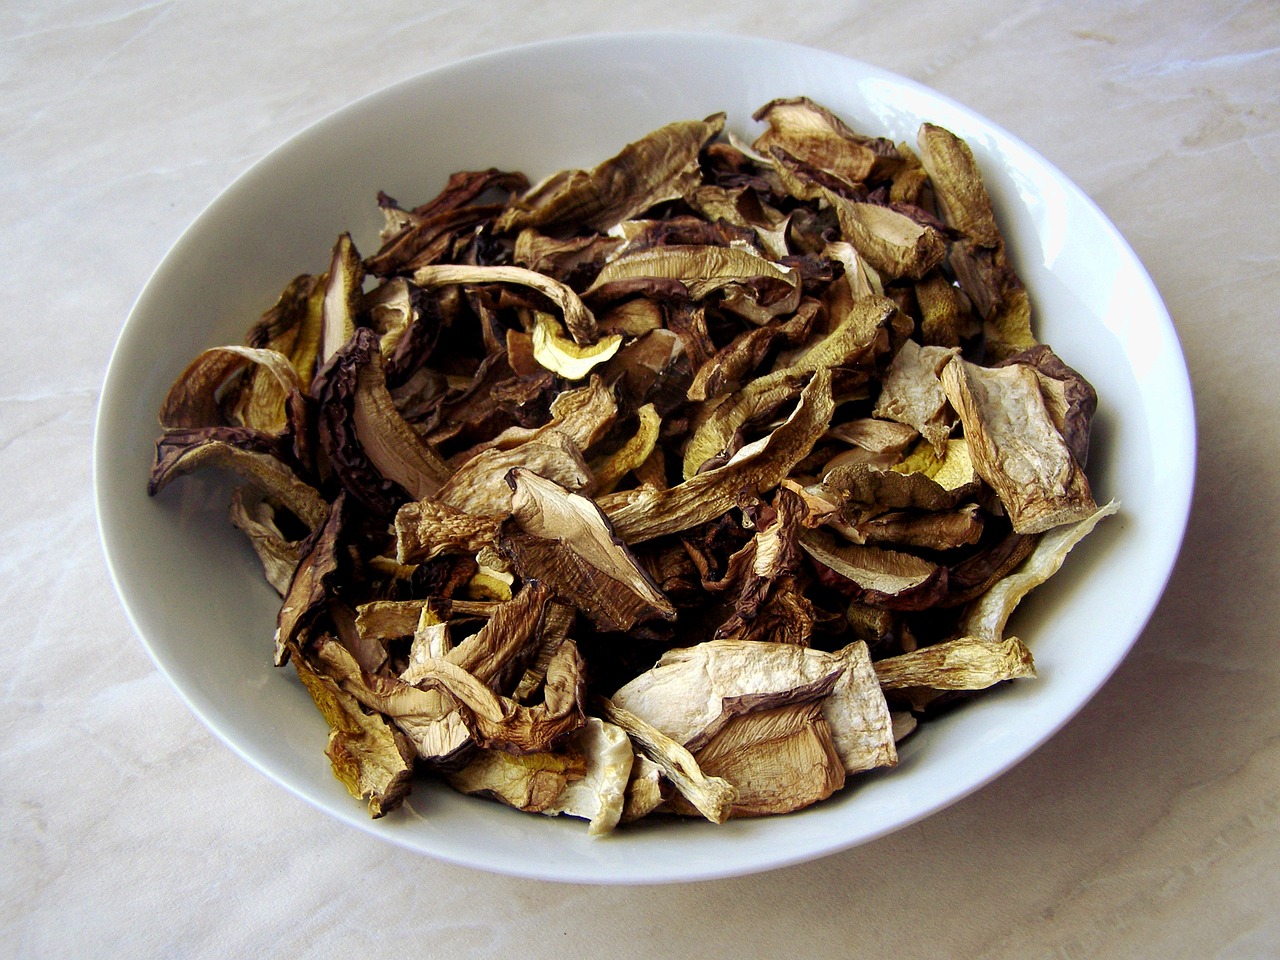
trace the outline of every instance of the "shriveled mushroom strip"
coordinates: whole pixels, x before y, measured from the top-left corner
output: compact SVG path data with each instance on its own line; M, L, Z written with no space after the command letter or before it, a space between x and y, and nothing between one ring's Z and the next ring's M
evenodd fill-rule
M830 371L824 368L817 373L801 394L800 401L788 420L767 436L744 447L724 466L707 471L673 487L662 490L643 488L602 498L601 505L621 539L633 544L683 530L719 516L731 508L744 486L762 493L774 488L810 450L827 428L834 408Z
M544 295L561 309L566 327L577 344L595 343L597 336L595 317L574 291L563 283L529 269L513 266L480 266L437 264L420 268L413 273L413 283L424 288L461 284L509 283L528 287Z
M695 752L705 744L735 715L794 702L819 699L829 694L844 668L839 658L832 653L791 644L743 640L709 640L691 647L668 650L651 669L626 684L610 697L616 705L631 711Z
M1097 510L1087 478L1054 423L1041 393L1040 378L1035 369L1022 363L996 368L984 368L954 357L942 371L942 384L951 405L959 414L976 470L997 493L1017 533L1036 533L1086 518Z
M606 698L599 700L599 708L603 718L623 729L641 753L659 767L662 773L691 805L707 819L715 823L722 823L728 818L737 791L727 780L704 775L692 754L680 744L634 714L618 706Z
M284 428L286 417L284 406L285 396L292 390L303 390L302 382L288 357L276 350L235 345L213 347L201 353L174 382L160 408L160 423L167 428L215 426L223 422L220 416L220 391L231 378L253 364L267 372L274 380L276 388L270 395L248 401L244 425L269 432L278 432Z
M734 292L738 296L726 298L726 306L759 323L766 322L770 317L794 312L799 303L801 291L797 270L782 266L747 250L729 247L673 245L653 248L620 256L605 265L584 295L588 297L612 284L643 279L680 281L692 300L701 300L718 291ZM757 284L763 289L752 289Z
M836 652L844 662L845 668L832 691L822 702L822 712L831 729L835 748L840 757L846 772L850 774L883 766L893 766L898 762L892 719L866 644L859 641Z
M637 620L658 617L673 620L677 612L622 540L617 538L598 506L590 498L573 494L553 482L522 468L515 468L505 479L513 491L511 503L512 515L522 530L544 544L554 543L558 548L553 555L517 540L508 545L516 565L527 578L544 579L606 629L629 630Z
M218 438L218 434L197 430L170 432L157 445L157 462L153 469L148 493L157 494L175 478L208 467L217 467L229 470L252 482L267 494L273 497L312 529L322 525L329 512L329 505L316 489L303 481L281 460L270 454L247 449Z
M546 674L543 703L528 707L497 694L467 671L446 660L436 660L423 665L417 673L417 687L434 688L448 693L469 709L470 717L464 719L473 726L473 735L483 746L498 747L524 753L550 749L563 736L582 726L586 719L583 710L583 663L573 640L565 640L551 661Z
M357 374L353 413L356 434L366 455L385 477L396 482L417 499L434 495L451 476L451 471L438 454L425 443L401 416L386 386L383 357L379 350L372 350L368 363L362 366Z
M403 505L397 512L395 522L397 561L404 564L425 562L447 551L475 554L485 547L494 545L504 517L500 515L477 515L465 513L444 503L429 499L423 499Z
M979 690L1008 679L1036 676L1031 651L1016 637L1000 640L991 640L965 636L918 649L913 652L875 662L874 667L882 689L892 691L921 687L936 690Z
M549 314L538 312L535 316L535 325L532 336L532 351L534 359L544 368L571 381L582 380L597 366L611 359L617 352L622 343L621 334L605 335L594 343L583 346L564 336L559 322Z
M342 691L334 681L317 673L304 663L301 657L295 657L294 662L298 675L331 729L326 750L335 775L353 796L365 800L372 818L380 818L400 806L409 792L411 784L413 752L406 741L382 716L365 712L356 699Z
M828 191L825 195L836 211L844 237L876 272L887 278L919 278L938 265L946 255L946 244L938 232L889 207L878 204L854 202Z
M516 230L529 226L548 228L564 224L603 232L661 202L676 199L699 184L697 157L703 146L722 131L726 115L718 112L702 121L679 121L662 127L627 145L617 154L588 171L569 171L565 177L555 179L549 189L539 184L517 202L497 221L498 230Z
M961 621L959 629L968 635L997 641L1002 637L1005 626L1015 607L1031 590L1043 583L1060 569L1068 552L1084 537L1089 534L1101 519L1117 512L1119 504L1113 499L1080 522L1060 526L1041 535L1031 555L1012 573L996 581L974 604Z

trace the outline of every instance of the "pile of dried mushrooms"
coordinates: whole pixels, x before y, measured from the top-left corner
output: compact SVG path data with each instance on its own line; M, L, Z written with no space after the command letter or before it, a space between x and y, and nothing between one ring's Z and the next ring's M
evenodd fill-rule
M1084 471L1095 391L1033 334L1028 296L1013 268L970 148L944 128L924 124L914 147L856 133L820 105L802 98L771 101L754 115L764 129L751 144L724 132L724 115L661 127L590 170L566 170L532 186L520 172L457 172L437 197L412 209L379 195L386 222L378 251L364 257L343 234L324 273L296 277L240 344L207 350L178 378L164 402L150 492L199 467L218 466L244 477L230 508L281 598L274 659L292 665L331 728L327 749L336 776L379 817L402 804L416 771L527 811L585 817L593 834L653 813L725 818L790 812L829 797L853 774L897 763L896 743L933 712L976 690L1035 673L1030 651L1004 627L1020 597L1050 576L1101 516Z

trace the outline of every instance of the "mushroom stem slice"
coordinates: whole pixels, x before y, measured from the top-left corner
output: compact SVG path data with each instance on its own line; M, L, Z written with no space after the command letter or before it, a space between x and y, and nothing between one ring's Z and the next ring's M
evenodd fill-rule
M691 753L678 743L644 720L604 697L599 702L603 718L623 729L640 752L659 767L663 774L689 803L709 821L722 824L729 816L737 790L725 779L705 775Z

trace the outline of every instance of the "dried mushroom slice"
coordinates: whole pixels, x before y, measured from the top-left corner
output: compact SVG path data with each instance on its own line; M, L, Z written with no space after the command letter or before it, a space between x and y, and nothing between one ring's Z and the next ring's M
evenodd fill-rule
M959 628L966 634L990 640L1002 638L1005 626L1015 607L1027 593L1047 580L1060 569L1068 552L1105 517L1118 512L1118 504L1114 499L1078 522L1060 526L1040 536L1033 550L1016 570L994 582L966 613Z
M959 351L952 349L920 345L912 340L906 340L895 354L881 388L873 413L875 417L891 420L913 427L931 444L939 455L944 455L955 416L949 407L940 379L940 372Z
M744 488L763 493L775 487L808 453L827 428L834 408L830 371L821 369L801 393L798 405L785 422L764 438L744 446L724 465L700 474L680 484L666 489L642 488L602 498L601 506L618 536L631 544L682 531L722 515L735 504L738 495Z
M774 707L732 717L694 756L705 775L722 778L734 786L736 797L728 812L729 819L790 813L826 799L845 785L845 770L819 702L810 701ZM692 813L691 804L676 796L669 806L674 813Z
M624 147L620 152L589 171L572 171L553 180L549 187L537 186L517 201L497 220L497 229L505 232L534 226L546 231L569 230L604 233L619 223L632 218L659 203L681 197L700 183L696 159L703 146L723 130L724 114L720 113L701 121L683 121L669 124Z
M429 499L423 499L403 505L397 512L395 520L396 560L403 564L421 563L446 552L456 552L474 554L486 547L497 543L498 533L504 518L501 514L489 515L470 514L441 502Z
M918 279L939 265L946 258L947 246L937 230L889 207L879 204L852 201L827 191L827 198L837 213L843 237L878 274L889 279Z
M589 820L588 835L598 836L611 832L621 820L634 756L627 734L614 725L589 716L585 726L570 737L569 741L557 752L514 755L498 750L480 751L465 767L447 776L451 786L465 793L483 794L522 810L551 816L564 814Z
M503 537L503 547L524 579L539 579L554 588L561 600L572 604L607 631L629 631L637 622L657 618L674 620L677 612L627 546L616 534L596 503L520 467L510 472L505 480L512 491L511 511L522 536L509 534Z
M600 702L599 707L602 716L625 731L637 750L658 767L662 774L699 814L712 822L721 823L728 819L737 790L725 779L704 774L692 754L682 745L642 718L604 697Z
M942 371L942 385L962 424L976 470L998 495L1017 533L1038 533L1058 525L1083 519L1097 510L1087 478L1054 423L1045 402L1036 370L1020 363L996 368L983 368L956 357Z
M520 267L499 265L487 266L476 266L445 264L434 264L415 270L412 280L418 287L429 288L458 284L513 284L529 288L545 297L561 309L565 325L574 341L580 344L594 343L597 337L596 318L573 290L565 284L537 272Z
M292 579L299 560L301 542L289 539L281 530L277 521L277 510L260 490L248 486L239 488L233 493L230 513L232 524L245 533L263 565L265 579L283 598Z
M984 689L1005 680L1035 676L1034 660L1024 643L1016 637L994 640L965 636L945 641L898 656L876 661L874 667L882 689L888 691L911 691L918 687L930 691L967 691Z
M593 344L582 346L565 336L559 323L550 314L538 312L535 317L535 325L532 337L532 352L534 360L546 369L570 381L582 380L596 367L612 358L617 352L622 343L622 335L616 334L603 336Z
M871 174L883 152L883 146L857 134L826 108L805 97L774 99L753 113L753 119L766 122L769 128L758 137L752 146L759 154L769 155L773 150L778 149L833 178L846 187L856 190Z
M838 651L836 655L844 661L844 670L831 692L822 702L822 714L831 730L834 749L840 758L847 775L885 766L894 766L898 762L893 721L866 643L858 641Z
M620 688L610 698L614 704L638 716L695 753L737 714L823 698L832 690L844 667L839 658L830 653L797 645L735 640L715 640L666 652L651 669Z
M271 445L260 436L244 428L195 428L170 431L157 441L155 462L149 475L148 494L155 496L177 477L210 467L226 469L244 478L285 507L307 526L314 529L323 523L329 512L329 505L316 488L300 479L293 469L271 451Z
M624 286L627 290L653 283L677 281L691 300L702 300L717 292L724 292L724 306L758 323L763 323L775 316L792 313L798 308L801 292L800 278L796 270L776 263L747 250L731 247L679 245L657 247L630 254L624 254L606 263L583 296L607 297L609 289Z
M933 604L946 590L946 568L914 554L844 541L822 529L804 530L799 543L813 560L856 586L860 599L892 609L920 609Z
M370 816L376 819L384 816L400 806L410 791L413 766L413 752L406 739L380 715L367 713L354 698L346 694L331 680L314 671L295 656L295 670L330 728L326 753L330 759L334 774L353 796L367 802Z
M281 434L288 424L287 397L293 392L302 392L303 384L288 357L276 350L235 345L227 345L203 351L177 378L163 401L160 412L160 423L167 428L198 428L228 424L222 413L228 401L224 393L230 381L252 369L255 375L249 377L247 387L237 391L237 406L242 409L233 424L275 434ZM258 370L265 374L265 378L256 377Z

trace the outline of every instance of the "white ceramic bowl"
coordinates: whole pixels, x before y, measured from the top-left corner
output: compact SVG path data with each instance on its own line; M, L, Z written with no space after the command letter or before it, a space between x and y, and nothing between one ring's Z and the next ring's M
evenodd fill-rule
M959 104L908 80L830 53L743 37L649 34L574 38L484 55L423 74L352 104L294 137L237 180L188 229L142 290L110 363L97 421L95 476L98 515L108 563L126 610L154 661L199 718L248 762L323 811L386 840L455 863L532 878L609 883L667 882L741 874L810 859L871 840L939 810L1010 768L1048 738L1094 694L1129 650L1157 603L1179 548L1189 506L1194 464L1193 410L1188 378L1173 326L1151 282L1125 240L1075 185L1017 139ZM1013 627L1033 648L1041 678L1004 686L929 725L905 744L897 769L854 780L834 799L795 815L714 825L699 821L640 823L603 840L589 839L582 821L522 814L423 783L401 812L374 823L332 775L323 751L327 729L292 672L270 666L277 598L263 581L256 560L225 516L229 484L208 474L183 478L154 500L144 493L162 395L176 375L202 347L237 341L294 274L323 271L335 236L347 229L366 253L376 248L379 188L411 205L432 197L452 171L497 166L539 176L569 166L589 166L663 123L727 110L731 129L752 134L751 111L775 97L806 95L833 109L856 129L913 143L921 121L940 123L968 140L978 159L1034 304L1038 335L1093 382L1101 396L1090 469L1100 499L1118 497L1123 506L1075 550L1061 573L1019 609Z

